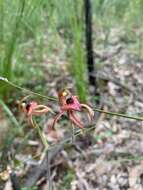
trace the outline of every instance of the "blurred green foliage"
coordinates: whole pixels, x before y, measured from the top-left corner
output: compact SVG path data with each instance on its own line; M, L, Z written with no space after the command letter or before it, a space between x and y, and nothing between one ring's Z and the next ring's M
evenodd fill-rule
M71 183L74 179L75 180L76 175L75 177L75 172L76 171L72 170L69 169L65 174L63 178L62 182L59 188L59 190L67 190L71 189Z
M61 42L66 44L65 52L62 50L61 54L65 53L65 57L70 64L69 68L75 79L77 90L80 97L84 102L86 100L87 90L87 75L85 62L84 27L84 17L83 0L73 0L75 1L67 0L34 0L36 1L28 0L0 0L0 71L0 75L6 77L11 80L24 85L29 80L33 78L38 81L43 77L43 72L39 67L43 61L43 57L46 55L50 57L54 54L54 49L58 47L60 50ZM142 56L142 51L140 50L142 46L141 42L142 38L142 25L143 13L142 15L143 4L143 0L128 0L124 1L116 0L91 0L94 20L93 21L93 26L101 28L107 36L105 40L108 44L108 36L112 27L123 27L127 34L126 37L131 36L131 40L134 37L137 42L137 50ZM10 88L1 85L0 90L1 97L7 94ZM134 31L140 29L136 37ZM95 33L95 38L98 38Z

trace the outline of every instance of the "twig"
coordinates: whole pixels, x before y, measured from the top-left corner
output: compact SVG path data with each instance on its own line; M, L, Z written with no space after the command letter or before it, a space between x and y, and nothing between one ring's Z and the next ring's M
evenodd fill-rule
M120 53L123 48L121 47L123 46L119 46L116 50L116 51L108 55L106 55L104 54L106 53L102 54L96 51L94 51L94 56L99 59L100 59L101 63L102 62L109 60Z
M8 168L9 172L10 178L12 184L13 190L21 190L21 188L19 182L19 181L16 174L15 175L15 171L14 173L10 167Z
M63 144L59 144L61 145L57 145L55 148L51 149L48 155L49 158L47 158L47 153L45 156L42 162L37 166L31 169L27 175L24 183L24 187L30 187L34 185L35 185L39 178L47 173L49 165L47 167L47 163L51 163L51 162L53 159L63 148L64 147ZM48 159L50 160L47 160Z
M48 185L48 190L52 190L52 186L51 177L51 160L49 158L50 151L48 149L46 153L47 157L47 171Z

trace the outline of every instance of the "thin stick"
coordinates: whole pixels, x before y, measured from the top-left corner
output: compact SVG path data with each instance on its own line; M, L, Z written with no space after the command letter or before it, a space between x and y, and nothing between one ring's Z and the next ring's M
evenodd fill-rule
M10 177L11 182L12 184L13 190L21 190L20 184L18 179L17 176L14 171L13 172L10 166L8 166L8 170Z
M48 190L52 190L52 186L51 177L51 171L50 164L49 155L49 151L48 149L46 155L47 153L47 170L48 184Z

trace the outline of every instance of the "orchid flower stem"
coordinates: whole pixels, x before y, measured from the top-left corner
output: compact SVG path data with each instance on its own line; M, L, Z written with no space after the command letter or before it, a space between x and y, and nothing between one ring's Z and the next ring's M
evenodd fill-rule
M47 166L48 170L47 176L48 178L48 189L51 190L51 176L50 178L51 174L50 164L49 157L49 152L48 147L49 147L46 139L45 138L45 137L42 132L39 126L35 123L34 123L36 128L37 128L39 135L44 146L45 147L44 152L46 152L47 156L47 164L48 168Z
M48 173L47 171L48 183L48 190L51 190L51 171L50 166L49 155L49 151L48 147L49 147L46 139L41 130L39 126L35 123L35 126L37 129L42 142L45 148L44 151L46 153L47 159L47 169Z
M5 82L11 86L13 86L13 87L24 91L34 95L38 96L42 98L45 98L49 100L56 101L57 99L53 97L50 97L42 95L38 93L32 91L28 89L21 87L20 86L15 84L7 79L8 78L3 78L3 80L0 76L0 80L4 81Z
M35 127L38 131L40 137L45 149L44 150L45 154L46 152L47 160L47 166L48 170L47 168L48 172L47 174L48 180L48 189L51 190L51 176L50 178L51 174L50 164L49 157L49 151L48 146L49 148L48 143L40 128L35 121L34 124Z
M38 93L34 92L30 90L19 86L10 81L6 78L0 76L0 80L14 87L15 88L25 91L36 96L37 96L48 99L49 100L54 101L58 101L58 99L54 97L45 96ZM123 113L110 112L106 111L93 107L92 107L94 111L102 113L105 113L111 115L115 115L119 117L123 117L125 118L132 119L136 120L143 121L143 117L134 116L130 115L122 114Z
M94 111L107 114L115 116L122 117L126 118L131 119L142 121L143 121L143 117L133 116L120 113L112 112L105 111L97 108L93 108Z
M36 128L38 132L40 137L45 149L45 151L47 151L49 146L48 145L47 141L40 128L36 123L34 123L35 127Z
M76 142L75 141L75 127L73 123L71 123L72 127L72 143Z

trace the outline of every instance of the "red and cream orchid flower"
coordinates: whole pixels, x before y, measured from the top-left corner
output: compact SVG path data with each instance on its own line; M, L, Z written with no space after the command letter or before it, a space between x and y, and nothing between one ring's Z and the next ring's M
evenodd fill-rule
M38 116L44 114L45 114L50 111L51 112L53 113L53 111L51 110L52 109L44 105L39 104L35 101L29 101L31 102L24 101L28 98L26 97L24 98L20 101L19 107L22 112L26 113L27 117L28 115L28 120L30 124L34 127L33 116Z
M93 118L94 114L94 112L91 107L86 104L83 104L79 102L78 97L73 95L67 90L61 90L58 94L59 101L60 107L60 111L56 116L51 127L54 127L56 123L61 117L65 112L67 113L69 118L73 124L82 129L84 128L84 125L80 119L76 116L75 111L80 112L82 112L84 108L86 110L89 120L89 122L91 122Z

